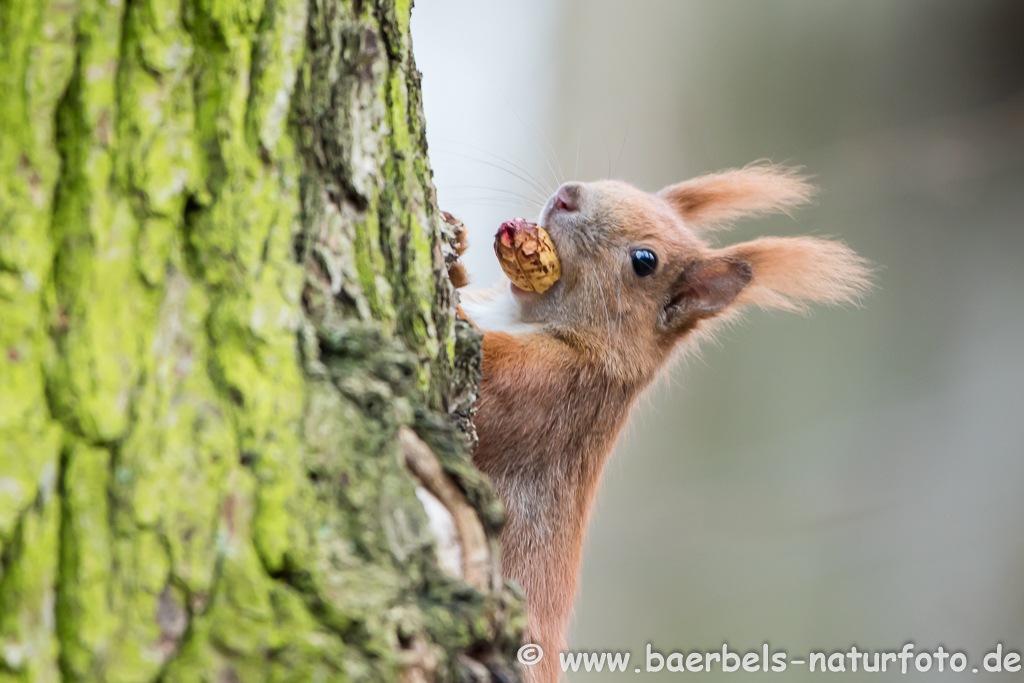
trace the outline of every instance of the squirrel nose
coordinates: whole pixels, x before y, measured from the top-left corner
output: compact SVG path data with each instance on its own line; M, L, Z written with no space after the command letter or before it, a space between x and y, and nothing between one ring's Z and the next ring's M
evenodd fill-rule
M556 193L554 198L553 207L556 210L563 210L567 212L574 212L579 210L581 189L578 184L567 183L561 186Z

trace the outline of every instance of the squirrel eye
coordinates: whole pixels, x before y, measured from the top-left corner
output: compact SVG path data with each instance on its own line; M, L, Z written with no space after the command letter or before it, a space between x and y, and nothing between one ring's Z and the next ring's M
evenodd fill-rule
M655 253L649 249L645 248L637 248L630 251L632 267L636 275L640 277L647 277L654 273L657 267L658 259Z

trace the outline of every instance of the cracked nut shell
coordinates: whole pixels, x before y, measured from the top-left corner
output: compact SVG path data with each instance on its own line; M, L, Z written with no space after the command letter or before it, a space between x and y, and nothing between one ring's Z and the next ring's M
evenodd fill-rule
M503 271L516 286L526 291L543 293L559 280L561 273L560 264L552 241L546 230L538 224L518 218L502 224L495 237L494 249Z

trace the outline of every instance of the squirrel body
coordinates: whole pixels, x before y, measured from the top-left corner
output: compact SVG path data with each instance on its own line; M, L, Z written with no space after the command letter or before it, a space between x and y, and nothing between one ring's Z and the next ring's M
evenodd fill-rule
M705 336L747 304L801 311L808 302L839 303L853 301L870 286L865 262L840 242L808 237L763 238L723 248L710 247L705 233L719 224L758 213L785 211L808 200L813 188L789 169L761 164L693 179L651 194L619 181L563 184L547 202L538 221L549 233L561 260L562 278L543 294L526 292L506 281L491 289L465 292L461 298L463 314L483 331L483 374L475 419L479 441L472 458L491 479L508 515L502 538L502 574L520 584L527 598L528 642L539 644L547 655L523 672L530 683L552 683L559 678L558 653L562 651L575 593L588 517L606 460L637 396L649 385L679 347Z

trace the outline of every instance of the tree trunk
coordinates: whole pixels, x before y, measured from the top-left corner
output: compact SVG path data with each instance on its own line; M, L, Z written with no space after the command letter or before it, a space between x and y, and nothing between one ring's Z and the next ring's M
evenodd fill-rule
M0 0L0 652L0 681L467 680L510 675L522 614L495 573L500 506L469 460L470 412L479 373L479 339L455 319L446 269L451 237L435 206L409 29L410 0L97 0ZM454 524L456 563L439 561L432 529ZM418 496L443 506L430 519Z

